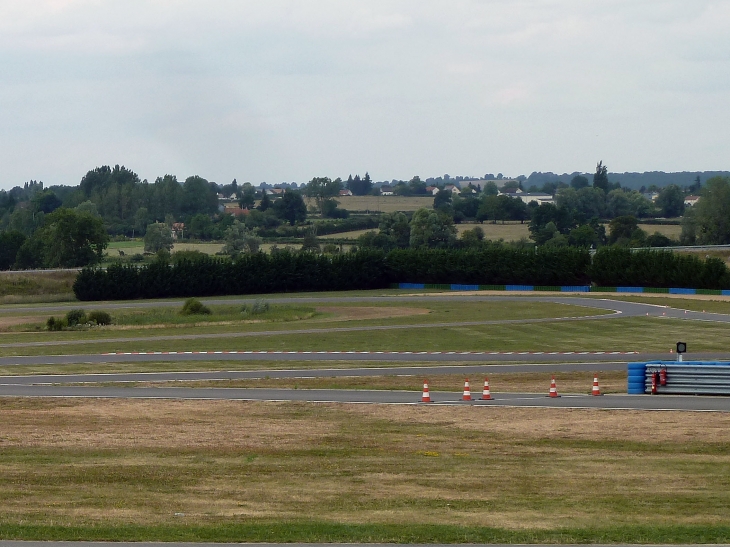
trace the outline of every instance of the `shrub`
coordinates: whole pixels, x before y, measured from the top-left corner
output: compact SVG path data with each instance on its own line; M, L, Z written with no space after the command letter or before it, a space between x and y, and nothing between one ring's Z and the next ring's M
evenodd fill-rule
M186 300L180 313L183 315L207 315L211 314L211 310L200 302L200 301L194 298L189 298L191 299Z
M243 305L241 312L244 315L257 315L262 314L269 311L270 307L269 303L262 299L258 299L251 305Z
M93 310L88 314L88 318L89 322L94 322L98 325L108 325L112 323L110 314L104 311L100 310Z
M86 323L87 317L85 311L81 309L77 309L71 310L66 314L66 319L67 325L71 327Z
M52 316L46 321L46 326L49 331L59 331L64 330L67 326L67 322L65 318L61 318L57 319Z

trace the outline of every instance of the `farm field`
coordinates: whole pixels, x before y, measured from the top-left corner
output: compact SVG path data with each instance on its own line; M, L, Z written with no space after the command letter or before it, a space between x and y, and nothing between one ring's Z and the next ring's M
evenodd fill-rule
M43 400L1 399L2 423L0 537L34 539L60 538L93 540L318 541L387 541L618 542L703 540L720 543L728 540L727 516L730 505L730 416L724 414L611 411L355 405L202 401ZM646 435L647 417L656 426Z
M679 225L665 225L643 224L637 225L648 234L650 235L656 232L675 240L679 240L683 228Z
M339 203L339 207L351 211L361 211L390 213L400 211L415 211L421 208L432 208L434 199L432 196L422 197L386 196L341 196L336 199Z

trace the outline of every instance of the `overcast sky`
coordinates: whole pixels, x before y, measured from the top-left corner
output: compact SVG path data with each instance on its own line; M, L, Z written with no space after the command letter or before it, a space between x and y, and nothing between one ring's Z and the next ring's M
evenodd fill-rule
M34 178L50 184L77 184L86 171L100 165L123 164L151 181L169 172L182 179L195 173L220 183L306 181L315 176L343 176L368 171L375 180L443 175L529 174L533 171L593 171L599 158L614 172L730 169L730 1L724 0L439 0L0 0L0 188L9 188Z

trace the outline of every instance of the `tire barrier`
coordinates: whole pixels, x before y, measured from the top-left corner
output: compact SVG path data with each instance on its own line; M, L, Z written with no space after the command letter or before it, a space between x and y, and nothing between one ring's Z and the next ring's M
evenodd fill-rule
M730 362L708 361L653 361L642 363L628 363L628 394L648 394L701 395L730 395Z
M730 296L730 290L720 290L685 288L661 288L639 287L608 287L586 286L548 286L526 285L481 285L447 284L400 283L392 285L394 289L419 290L430 289L460 291L507 291L531 292L596 293L602 293L606 292L640 294L644 293L651 294L696 295L711 295Z

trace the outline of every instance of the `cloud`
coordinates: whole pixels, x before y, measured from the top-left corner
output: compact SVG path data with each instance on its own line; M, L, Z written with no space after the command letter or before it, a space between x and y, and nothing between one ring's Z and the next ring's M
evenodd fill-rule
M126 163L149 179L169 171L183 177L194 172L215 180L305 180L316 175L336 176L365 170L384 178L442 173L465 174L491 171L515 174L537 170L571 171L591 168L601 157L617 170L720 168L725 160L728 89L730 70L730 36L724 27L730 16L730 4L721 0L608 0L600 2L577 0L310 0L125 0L40 0L33 2L4 0L0 10L0 188L40 178L49 183L76 183L86 170L102 163ZM684 137L681 127L693 127L693 140Z

